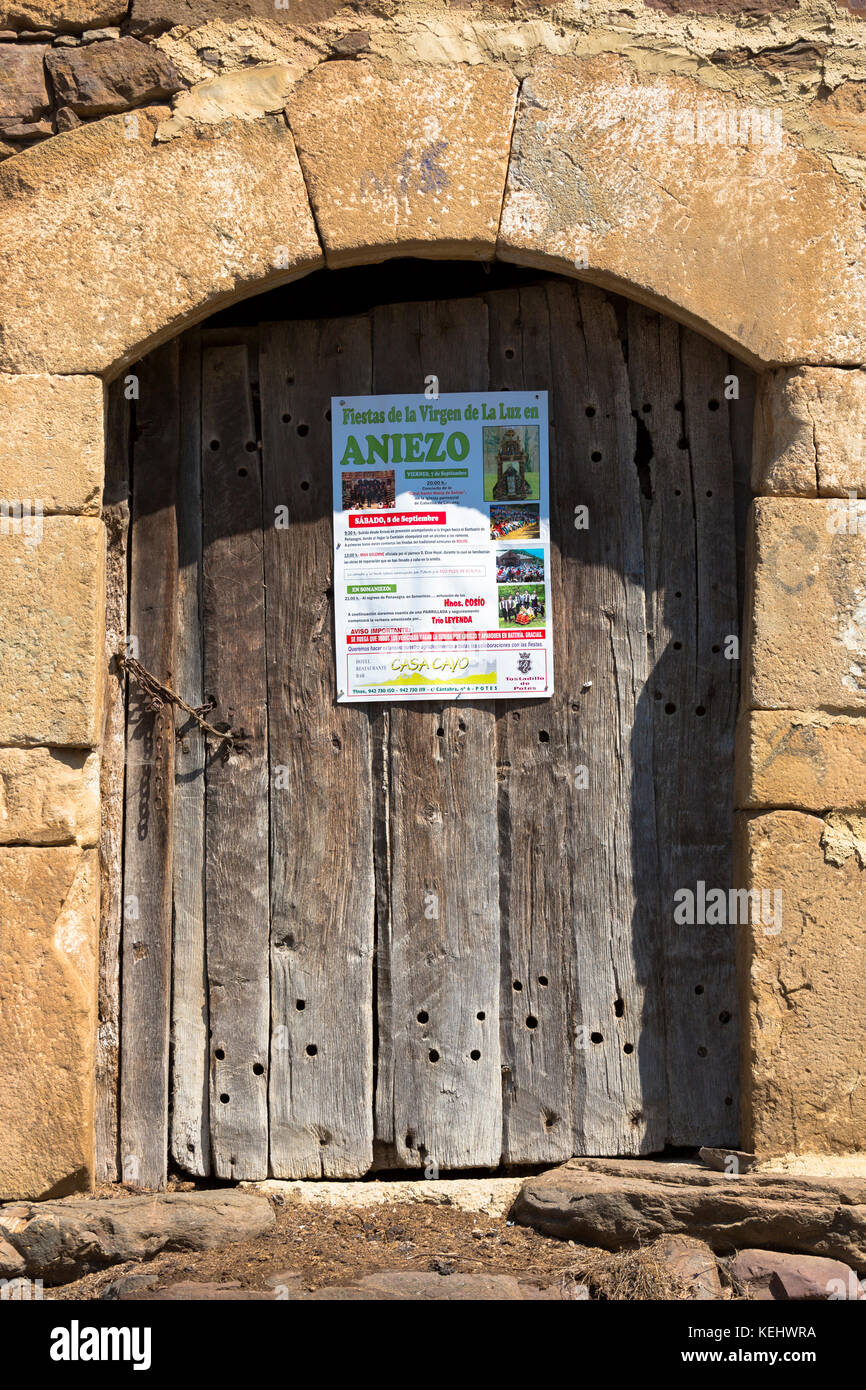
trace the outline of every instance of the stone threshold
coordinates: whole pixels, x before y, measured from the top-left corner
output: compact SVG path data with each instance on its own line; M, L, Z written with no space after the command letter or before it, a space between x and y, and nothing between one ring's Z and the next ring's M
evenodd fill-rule
M866 1272L866 1174L858 1161L857 1172L806 1174L788 1168L777 1172L762 1169L730 1174L708 1168L699 1163L670 1160L581 1158L525 1180L510 1213L511 1219L547 1235L612 1250L630 1249L667 1235L686 1235L704 1241L719 1256L750 1248L802 1253L841 1261L862 1273Z

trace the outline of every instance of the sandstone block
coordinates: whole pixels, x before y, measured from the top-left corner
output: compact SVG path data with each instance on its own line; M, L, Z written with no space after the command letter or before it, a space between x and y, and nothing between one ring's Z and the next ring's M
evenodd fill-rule
M847 1298L850 1291L856 1299L859 1293L858 1282L854 1271L840 1261L814 1256L773 1251L747 1249L739 1251L731 1262L730 1271L738 1286L746 1290L751 1297L760 1301L787 1300L822 1301L831 1298Z
M13 1219L7 1222L4 1210L0 1207L0 1235L19 1252L30 1277L42 1277L49 1284L59 1284L117 1263L149 1259L163 1251L212 1250L240 1240L259 1238L275 1226L275 1214L266 1198L232 1189L95 1200L69 1199L22 1209L17 1205Z
M427 254L492 259L501 209L516 94L516 79L505 69L474 67L405 68L383 64L335 61L321 65L294 87L287 109L329 265L379 261L386 256Z
M43 376L0 376L0 499L40 501L45 515L56 512L99 514L104 463L103 384L96 376Z
M126 37L111 41L94 42L75 49L63 48L50 50L46 59L57 101L71 108L76 114L89 117L121 111L133 106L164 101L185 84L173 64L159 50L132 37Z
M866 717L830 715L812 711L750 711L741 715L737 730L736 805L741 809L792 807L815 812L866 808Z
M706 1242L681 1234L673 1234L661 1237L655 1249L673 1274L684 1282L689 1289L693 1298L698 1301L712 1301L722 1297L721 1282L715 1258Z
M98 842L100 801L98 754L45 748L0 748L0 843L43 845L70 843L92 846Z
M866 973L866 838L855 818L821 818L793 811L781 811L738 820L736 882L762 893L779 894L775 922L738 927L737 945L742 1037L742 1146L763 1156L791 1152L827 1153L856 1152L866 1149L866 1089L862 1084L862 1058L866 1039L861 990Z
M93 1093L98 925L98 851L72 848L0 848L0 979L3 1025L0 1035L0 1198L41 1197L87 1188L92 1178ZM17 1242L4 1227L0 1235L17 1249Z
M866 1269L866 1183L863 1179L833 1180L784 1175L748 1174L733 1178L693 1164L652 1160L576 1159L525 1181L511 1213L513 1220L552 1236L613 1250L634 1248L669 1234L684 1234L706 1242L717 1254L731 1254L740 1247L782 1248L828 1257L860 1270Z
M295 278L321 265L321 253L292 137L282 117L227 122L203 139L197 131L154 145L154 128L167 111L153 107L85 124L38 146L0 167L0 320L4 325L0 370L27 372L50 370L62 374L118 372L123 365L229 301Z
M50 105L43 62L47 49L42 45L7 45L0 46L0 136L8 135L11 129L26 123L36 122L48 112Z
M41 523L41 540L3 526L0 537L0 744L42 744L93 747L98 741L99 692L102 685L102 645L104 546L102 522L96 517L47 517Z
M81 33L84 29L100 25L118 23L125 17L127 5L123 0L1 0L0 5L0 29L29 30L45 30Z
M866 706L866 502L761 498L754 502L746 570L751 586L745 609L748 635L745 695L750 708L769 709L845 711Z
M280 26L298 27L315 23L328 18L345 8L345 0L292 0L291 7L277 8L272 0L221 0L217 7L212 0L132 0L130 11L130 28L133 33L156 33L178 26L197 28L214 19L215 14L223 21L260 17Z
M804 148L765 112L686 77L639 72L623 58L610 54L584 59L543 57L522 87L498 248L503 259L580 275L671 313L760 363L863 362L866 291L861 271L862 226L849 185L819 153Z
M792 370L780 369L766 373L759 380L755 412L752 488L758 494L846 497L850 492L866 494L866 370L841 370L830 367L803 367Z

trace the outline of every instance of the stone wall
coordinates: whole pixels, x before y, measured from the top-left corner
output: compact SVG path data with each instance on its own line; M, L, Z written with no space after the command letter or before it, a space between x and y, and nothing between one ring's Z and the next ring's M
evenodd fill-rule
M862 427L866 413L866 262L862 205L866 140L865 10L825 0L766 6L759 0L658 0L623 10L597 0L562 5L336 4L304 0L285 10L254 0L210 6L202 0L20 0L0 4L0 132L9 156L0 167L0 492L0 881L0 1197L37 1195L87 1183L92 1173L99 739L105 542L101 508L104 386L149 349L225 304L328 265L346 265L404 255L507 259L608 285L698 328L761 371L737 779L741 882L783 894L782 929L768 932L759 912L739 929L743 1007L744 1146L767 1153L846 1152L866 1147L866 1093L860 1084L864 826L866 814L866 607Z

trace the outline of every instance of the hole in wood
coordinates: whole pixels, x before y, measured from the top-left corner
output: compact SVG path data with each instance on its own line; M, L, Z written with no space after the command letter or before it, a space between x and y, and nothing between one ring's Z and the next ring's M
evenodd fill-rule
M544 730L540 730L538 736L539 742L543 743L547 743L550 741L550 737L549 732Z
M507 348L505 351L505 355L506 359L510 360L514 358L514 350L511 348Z
M248 441L245 445L245 450L250 453L255 452L258 446L256 441Z
M525 1020L527 1028L534 1029L538 1027L538 1019L533 1015L528 1015Z
M283 413L281 418L283 423L287 423L291 422L292 416L288 413Z
M264 1074L265 1067L260 1063L254 1063L252 1068L254 1075L260 1076Z
M213 451L217 451L220 446L219 441L214 439L210 443L210 449Z
M215 1050L215 1058L218 1060L224 1060L225 1056L225 1053L223 1049L220 1048Z
M309 432L309 425L301 423L297 428L297 432L298 436L302 437L306 437Z
M682 591L675 591L675 597L677 598L681 598L682 596Z
M308 480L303 480L300 484L301 490L306 491L310 489L310 484Z
M652 405L649 403L644 403L642 406L642 413L650 413L652 409Z
M683 645L681 641L675 641L673 644L674 650L678 650L682 649L682 645Z
M229 1103L230 1098L227 1093L222 1093L219 1098L221 1103L225 1104Z
M589 405L585 409L585 413L587 417L593 417L596 413L596 407Z
M682 489L675 489L674 491L674 495L678 497L682 495L681 490Z
M603 1035L598 1032L593 1032L590 1036L591 1042L596 1045L603 1042Z
M591 460L595 462L601 461L602 457L601 452L596 450L591 453Z
M544 1118L544 1127L551 1130L559 1121L559 1116L553 1112L546 1112Z
M429 1020L429 1015L426 1011L422 1010L416 1016L418 1023L422 1024L426 1024Z
M696 706L695 712L698 717L703 717L706 713L706 708L702 705Z
M727 1010L723 1010L719 1015L719 1019L720 1023L725 1024L729 1022L731 1018L731 1014Z
M428 1058L431 1063L436 1064L440 1059L440 1055L438 1051L432 1048L428 1053Z
M614 1002L614 1012L616 1017L620 1018L624 1016L624 1000L618 997Z
M683 450L687 450L689 447L689 442L686 437L682 437L678 440L677 445L678 449Z
M708 401L708 407L711 411L715 411L719 409L720 405L719 401L717 399L713 398Z
M311 1043L307 1045L305 1051L308 1056L313 1057L317 1055L318 1049L316 1044Z
M474 1049L469 1053L471 1060L476 1061L480 1060L481 1054L478 1049Z
M462 718L458 720L458 728L460 732L465 732L466 728L465 722Z
M628 1055L632 1054L634 1052L634 1048L633 1044L629 1043L625 1043L623 1047L623 1052Z
M684 412L685 408L683 400L677 400L674 405L674 409L679 412Z
M543 987L547 987L549 983L548 977L544 975L540 975L538 978L539 985Z
M713 496L713 492L710 488L706 491L706 495L709 499Z
M694 991L696 995L701 995L704 991L704 986L701 984L697 984Z
M711 648L711 650L714 654L718 654L721 649L718 644L714 644Z
M303 1011L305 1008L305 999L297 999L295 1006L297 1011Z
M440 738L444 737L444 728L440 726L436 731L436 736Z
M675 704L669 702L665 704L665 713L669 715L673 714L677 710Z
M513 988L515 991L519 991L523 988L521 980L515 980L513 983Z
M703 1046L699 1046L697 1049L697 1055L703 1058L707 1056L707 1048Z
M726 1096L724 1100L724 1104L729 1107L733 1105L733 1096Z
M486 1019L486 1015L485 1011L479 1011L476 1015L477 1021L483 1021Z
M239 468L237 471L237 476L242 478L248 476L248 470L245 468Z
M414 1135L410 1133L406 1135L404 1143L407 1149L413 1149L415 1145Z

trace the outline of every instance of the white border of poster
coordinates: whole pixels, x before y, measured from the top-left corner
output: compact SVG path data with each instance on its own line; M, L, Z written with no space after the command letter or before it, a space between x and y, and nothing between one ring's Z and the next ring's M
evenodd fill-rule
M547 698L553 694L547 392L531 391L336 397L331 400L332 425L335 634L337 690L339 702L518 698Z

